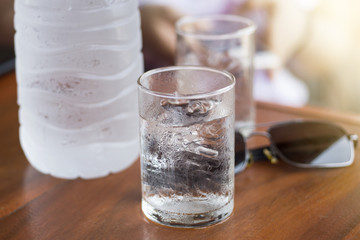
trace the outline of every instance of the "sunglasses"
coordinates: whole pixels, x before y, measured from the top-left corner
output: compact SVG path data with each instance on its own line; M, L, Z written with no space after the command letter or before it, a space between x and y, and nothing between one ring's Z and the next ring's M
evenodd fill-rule
M357 134L349 134L341 127L332 123L320 121L295 120L293 121L281 122L270 126L266 132L253 132L246 138L240 133L235 132L235 173L241 171L245 166L252 162L260 160L268 159L273 163L277 163L277 157L286 163L297 167L306 168L324 168L343 167L351 165L354 160L354 150L356 146L358 138ZM246 146L246 139L247 139L254 136L262 136L267 137L270 141L270 146L258 148L253 150L247 151ZM256 127L264 127L270 125L269 123L256 125Z

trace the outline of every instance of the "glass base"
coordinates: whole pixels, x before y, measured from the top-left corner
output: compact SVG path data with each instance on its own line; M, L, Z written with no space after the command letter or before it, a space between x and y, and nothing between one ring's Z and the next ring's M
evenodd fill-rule
M142 199L142 210L145 216L150 220L159 224L168 226L172 227L185 228L193 228L204 227L212 225L223 221L229 217L233 211L234 203L233 199L225 205L219 209L202 213L177 213L168 211L164 211L156 209L148 203Z
M254 130L255 129L255 125L254 121L242 121L244 122L239 121L235 121L235 123L234 127L236 131L241 133L245 138L249 136Z

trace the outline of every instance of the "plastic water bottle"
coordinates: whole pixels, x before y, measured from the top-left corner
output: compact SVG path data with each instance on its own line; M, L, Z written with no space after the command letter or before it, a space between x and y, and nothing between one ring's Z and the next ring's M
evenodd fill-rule
M31 165L41 172L62 178L93 178L105 176L112 172L118 172L130 166L136 159L139 153L136 80L143 71L143 57L141 51L140 17L137 0L15 0L15 44L20 130L20 141L24 152Z

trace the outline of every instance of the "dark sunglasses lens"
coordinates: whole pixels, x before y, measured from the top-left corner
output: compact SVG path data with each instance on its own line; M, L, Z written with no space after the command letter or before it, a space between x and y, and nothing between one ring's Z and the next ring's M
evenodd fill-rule
M345 163L350 161L352 152L349 140L345 131L339 127L331 124L319 122L292 122L294 123L280 124L269 129L271 140L279 155L288 161L305 166L328 166Z
M240 133L236 132L235 135L235 166L238 166L242 164L246 159L246 148L245 141L243 137Z

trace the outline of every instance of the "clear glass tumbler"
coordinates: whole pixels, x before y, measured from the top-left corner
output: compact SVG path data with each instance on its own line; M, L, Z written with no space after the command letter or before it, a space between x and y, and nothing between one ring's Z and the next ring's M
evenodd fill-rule
M188 16L181 19L176 23L177 39L176 65L201 65L228 71L234 75L236 79L235 93L235 130L242 128L247 130L240 130L244 135L248 135L251 131L255 121L255 106L253 98L253 66L254 44L254 35L256 28L253 22L248 19L234 15L207 15L203 16Z
M235 80L233 74L205 67L187 66L175 66L156 69L144 73L138 80L140 130L142 193L142 210L147 218L161 224L178 227L194 227L211 225L229 217L233 209L234 175L234 92Z

